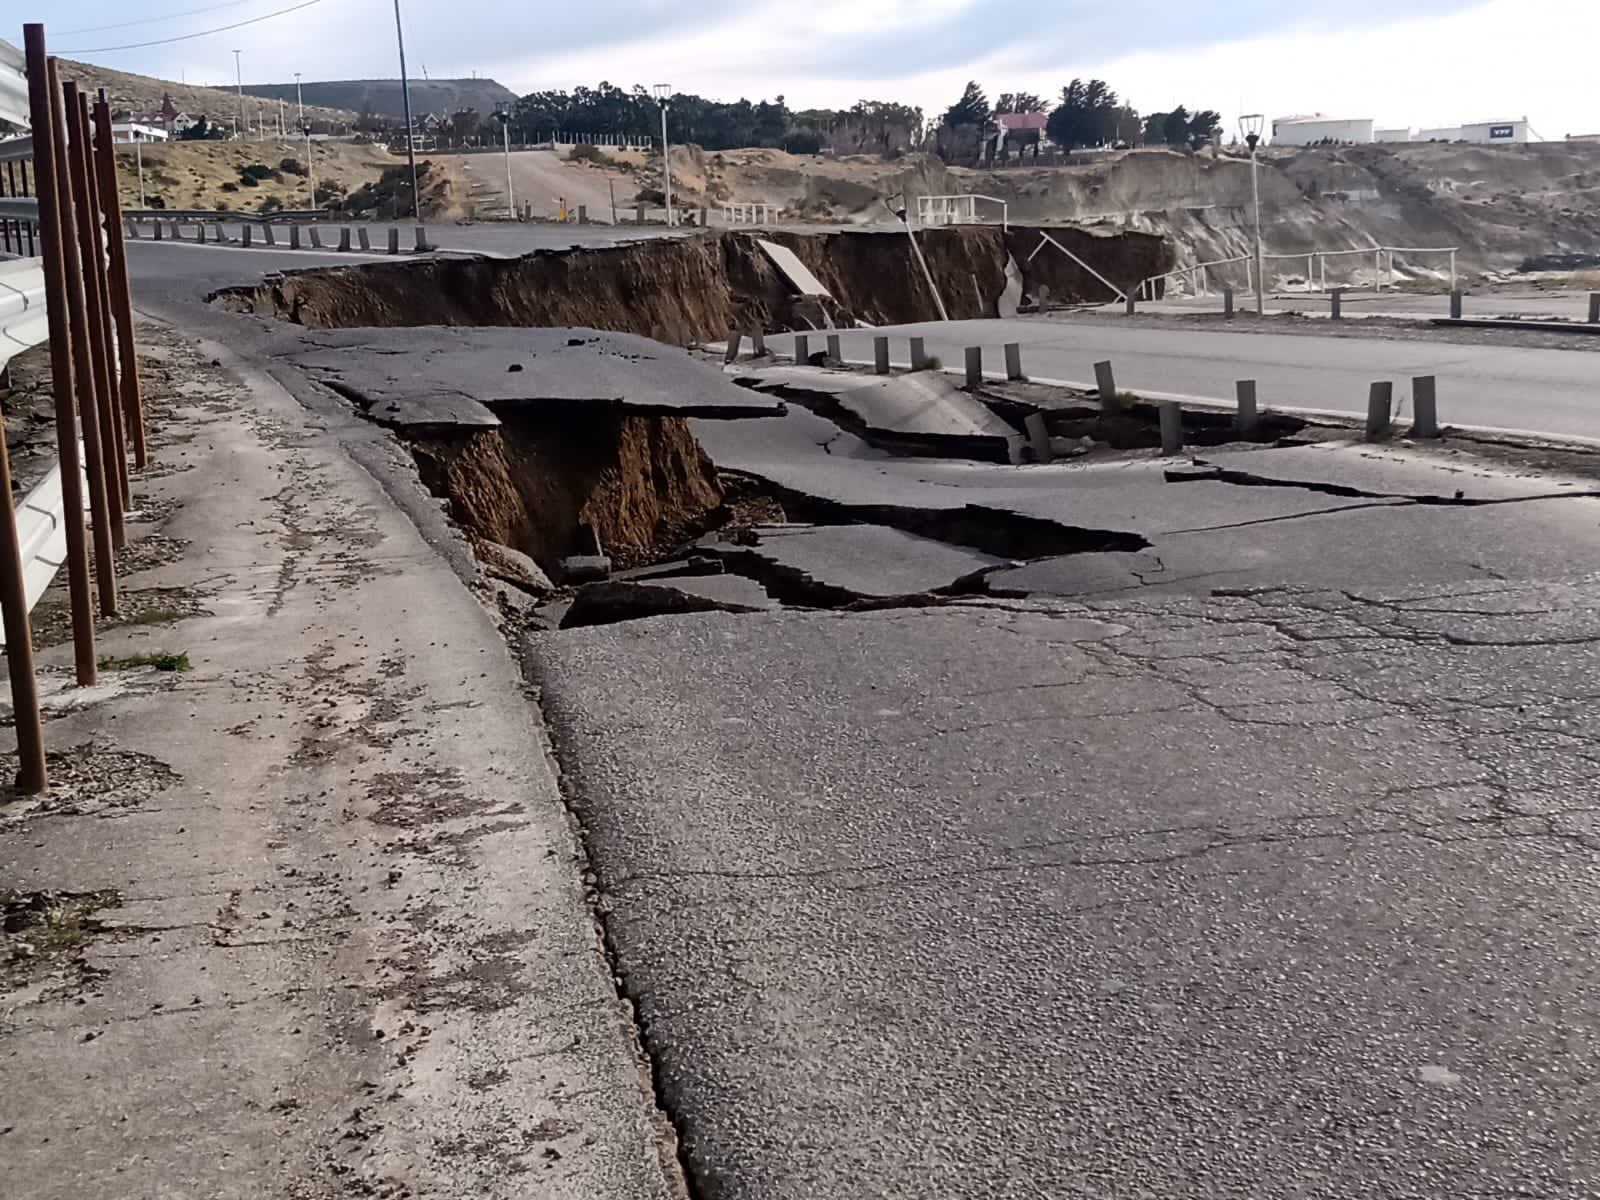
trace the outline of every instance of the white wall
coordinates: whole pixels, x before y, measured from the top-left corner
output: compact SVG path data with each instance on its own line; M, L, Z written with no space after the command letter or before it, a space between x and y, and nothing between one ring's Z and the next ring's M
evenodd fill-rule
M1374 140L1379 143L1403 143L1413 141L1414 131L1409 128L1400 128L1396 129L1375 129Z
M1337 142L1356 143L1371 143L1374 139L1374 121L1370 119L1340 119L1319 117L1306 118L1281 118L1273 121L1272 143L1279 145L1311 145L1330 139Z
M1530 140L1529 128L1526 119L1513 121L1491 122L1461 126L1460 137L1468 142L1491 144L1505 144L1524 143Z

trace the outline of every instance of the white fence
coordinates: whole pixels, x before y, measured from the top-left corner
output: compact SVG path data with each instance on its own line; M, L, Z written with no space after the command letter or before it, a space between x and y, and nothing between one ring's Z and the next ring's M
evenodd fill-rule
M1008 206L1006 201L994 197L977 194L922 196L917 197L917 219L919 227L928 227L984 223L979 215L978 202L999 206L1001 226L1008 228Z
M744 203L724 203L723 208L724 223L731 225L771 225L773 217L773 206L767 203L753 202Z

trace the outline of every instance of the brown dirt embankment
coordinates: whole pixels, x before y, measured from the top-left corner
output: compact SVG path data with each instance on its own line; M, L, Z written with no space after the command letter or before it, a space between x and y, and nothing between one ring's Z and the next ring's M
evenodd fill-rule
M615 565L627 566L649 555L653 547L683 541L708 528L724 502L715 469L681 418L626 416L599 406L572 405L557 411L503 413L501 428L433 434L410 442L425 487L450 501L452 517L475 538L503 544L524 552L549 571L564 557L591 549L586 531L592 530Z
M218 297L226 305L319 328L422 325L579 326L640 334L674 345L721 338L730 330L807 329L823 323L816 303L800 301L750 235L725 232L601 248L538 252L513 260L455 258L295 271L257 286L229 290ZM834 295L827 315L836 325L904 323L937 319L938 310L904 233L847 232L823 234L773 233L770 239L788 246ZM1021 266L1026 292L1044 283L1057 301L1109 300L1108 289L1052 246L1026 261L1040 241L1040 230L960 227L923 232L918 238L951 319L997 316L1008 252ZM1134 232L1104 236L1073 229L1046 231L1124 288L1171 265L1172 248L1160 238Z

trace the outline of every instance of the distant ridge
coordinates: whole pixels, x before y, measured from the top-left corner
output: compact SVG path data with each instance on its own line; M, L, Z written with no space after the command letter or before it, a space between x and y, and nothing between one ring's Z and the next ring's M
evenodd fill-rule
M428 114L447 115L469 107L486 117L500 105L513 103L517 98L514 92L490 78L410 80L413 116ZM392 119L403 119L404 109L399 79L359 80L304 82L301 86L305 103ZM243 90L248 95L294 102L296 86L293 82L286 84L245 84Z

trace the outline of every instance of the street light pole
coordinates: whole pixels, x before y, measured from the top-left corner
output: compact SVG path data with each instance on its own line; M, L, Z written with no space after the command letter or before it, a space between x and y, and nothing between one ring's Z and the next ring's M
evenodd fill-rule
M495 119L501 123L503 134L504 158L506 174L508 211L512 220L517 220L517 215L514 194L511 164L509 153L509 126L512 116L510 112L500 108L494 114Z
M146 208L145 186L142 163L142 133L137 129L133 129L132 134L135 146L140 200L140 209Z
M420 201L414 143L411 107L409 93L409 84L406 70L401 15L400 0L394 0L400 72L402 85L406 143L412 187L413 213L417 220L421 221Z
M245 120L242 93L242 72L240 64L241 49L233 49L236 61L237 114L236 123L236 135L241 131L247 131L248 127Z
M1264 124L1264 116L1259 113L1240 116L1240 126L1250 151L1254 217L1254 236L1255 290L1256 310L1258 315L1264 315L1264 259L1259 181L1258 148Z
M308 187L310 195L310 208L317 208L311 123L305 120L301 84L301 72L295 72L297 99L298 123L306 142Z
M663 159L664 201L666 212L666 222L669 227L675 225L672 197L669 150L667 128L667 116L670 105L671 87L667 84L656 84L653 90L661 109L662 127L662 153Z

